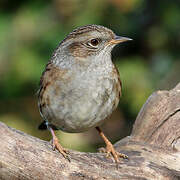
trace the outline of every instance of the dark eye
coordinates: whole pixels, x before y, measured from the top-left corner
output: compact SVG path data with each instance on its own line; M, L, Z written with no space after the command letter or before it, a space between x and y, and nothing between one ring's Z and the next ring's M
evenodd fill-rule
M91 39L84 44L86 46L89 48L94 49L98 49L98 45L100 44L101 40L102 39L96 38L92 39Z
M99 44L99 40L97 39L92 39L90 42L92 46L97 46Z

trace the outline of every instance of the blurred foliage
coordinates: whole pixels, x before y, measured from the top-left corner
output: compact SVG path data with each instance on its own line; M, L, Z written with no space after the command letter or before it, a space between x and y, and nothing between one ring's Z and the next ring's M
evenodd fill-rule
M41 119L38 111L36 94L40 77L43 70L54 49L65 36L76 27L88 24L100 24L108 27L118 34L132 38L134 41L122 44L115 48L112 53L113 59L119 69L123 86L123 95L119 107L111 121L108 121L104 126L105 131L114 141L121 137L129 134L136 116L141 107L151 93L156 90L161 89L169 89L175 86L179 80L180 74L180 55L179 51L180 43L180 28L179 24L180 14L180 4L179 0L175 0L171 1L167 0L152 1L142 0L73 0L40 0L32 1L14 0L16 1L1 0L0 3L0 120L11 126L30 134L44 139L49 140L50 136L48 132L41 132L37 130L37 126ZM83 134L68 134L59 132L62 144L68 147L87 151L94 148L88 144L96 145L101 139L94 138L96 134L91 132Z

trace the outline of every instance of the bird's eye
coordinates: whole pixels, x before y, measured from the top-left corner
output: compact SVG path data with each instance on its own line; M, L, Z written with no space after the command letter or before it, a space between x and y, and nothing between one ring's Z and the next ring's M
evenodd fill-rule
M90 42L92 46L97 46L99 44L99 40L97 39L92 39Z
M87 42L86 45L91 48L97 48L97 47L100 42L101 41L97 38L93 39L92 39Z

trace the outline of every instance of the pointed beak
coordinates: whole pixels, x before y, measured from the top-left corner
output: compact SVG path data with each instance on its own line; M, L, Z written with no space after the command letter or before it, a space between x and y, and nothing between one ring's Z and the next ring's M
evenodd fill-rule
M127 41L131 41L132 39L125 37L119 36L115 36L115 38L109 41L109 44L117 44Z

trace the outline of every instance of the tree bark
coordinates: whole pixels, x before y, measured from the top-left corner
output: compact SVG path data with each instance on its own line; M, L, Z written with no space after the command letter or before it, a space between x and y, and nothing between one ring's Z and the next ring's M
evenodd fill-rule
M115 144L116 150L129 156L129 159L122 159L118 165L118 168L111 158L106 158L104 154L100 153L86 153L69 150L70 154L71 162L69 162L63 158L61 154L56 151L52 151L51 145L49 143L9 127L2 123L0 123L0 131L1 135L0 142L0 179L9 180L14 179L28 180L37 179L35 180L62 179L78 180L85 179L91 180L106 179L121 179L164 180L176 180L180 179L180 82L175 88L169 91L157 91L151 95L143 106L136 119L131 135L121 140Z

